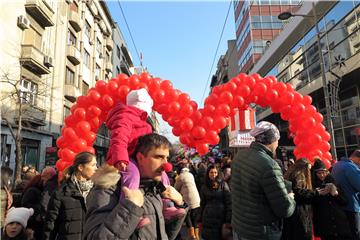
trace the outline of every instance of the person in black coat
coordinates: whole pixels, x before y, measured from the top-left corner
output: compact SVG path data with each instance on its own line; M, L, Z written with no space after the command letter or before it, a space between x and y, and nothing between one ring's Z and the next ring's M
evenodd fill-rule
M64 171L62 184L52 195L48 205L48 209L44 226L44 239L70 240L82 240L83 227L85 219L86 209L86 197L94 184L89 180L97 168L96 156L94 154L87 152L83 152L78 154L75 158L73 165Z
M315 236L321 237L322 240L348 240L352 239L348 221L344 212L340 207L342 205L346 205L347 201L341 193L341 190L337 188L334 184L334 180L331 176L326 168L324 163L319 159L317 159L314 164L313 169L313 189L327 188L331 188L329 194L319 197L313 204L313 214L314 232Z
M218 169L212 165L208 167L205 177L205 182L201 189L200 195L201 199L200 207L202 227L202 238L206 240L215 240L223 239L223 234L226 232L230 232L231 226L231 196L229 188L226 182L218 177Z

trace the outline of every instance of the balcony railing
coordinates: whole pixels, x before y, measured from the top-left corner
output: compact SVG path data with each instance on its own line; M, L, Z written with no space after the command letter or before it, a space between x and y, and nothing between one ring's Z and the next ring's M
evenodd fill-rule
M37 49L34 45L30 44L31 45L22 45L22 51L20 59L22 66L35 73L39 75L45 74L49 74L50 72L49 68L47 68L44 64L44 57L45 57L44 53Z
M81 92L79 88L73 85L67 84L65 84L64 87L64 94L65 98L72 102L75 102L76 98L81 95Z
M76 32L82 31L81 30L81 28L80 17L78 13L74 11L70 10L69 13L69 21L72 26Z
M52 19L54 12L51 8L45 1L39 0L26 0L25 8L28 13L43 27L47 27L54 26L54 23Z
M78 65L80 63L81 57L80 51L73 45L67 45L67 47L66 51L67 57L74 65Z

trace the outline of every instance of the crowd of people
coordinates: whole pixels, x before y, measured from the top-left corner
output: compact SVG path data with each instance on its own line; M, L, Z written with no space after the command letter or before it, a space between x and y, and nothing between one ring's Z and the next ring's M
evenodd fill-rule
M22 182L13 188L13 172L9 167L1 166L1 210L0 215L1 239L26 240L128 239L195 240L263 240L310 240L314 239L329 240L347 240L360 239L360 150L354 151L349 158L343 158L328 169L320 159L300 159L284 170L275 155L280 135L276 126L268 122L260 122L250 133L255 139L248 148L241 149L235 156L223 156L210 163L206 158L195 164L191 158L171 156L171 144L166 137L152 132L151 126L146 122L147 110L151 109L152 103L144 91L137 91L128 95L128 105L118 105L109 115L107 123L111 132L110 147L107 157L107 162L98 168L96 156L88 151L77 154L71 166L64 171L62 176L58 176L56 169L52 167L46 167L39 174L34 168L23 166ZM167 163L173 159L174 169Z

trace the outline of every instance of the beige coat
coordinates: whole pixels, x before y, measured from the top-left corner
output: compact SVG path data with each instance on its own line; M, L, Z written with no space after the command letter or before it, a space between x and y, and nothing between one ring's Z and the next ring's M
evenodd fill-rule
M194 209L200 207L200 198L198 190L196 186L194 176L190 172L188 168L183 168L180 173L180 174L177 178L175 184L175 188L182 194L184 201L188 204L189 208L190 209Z

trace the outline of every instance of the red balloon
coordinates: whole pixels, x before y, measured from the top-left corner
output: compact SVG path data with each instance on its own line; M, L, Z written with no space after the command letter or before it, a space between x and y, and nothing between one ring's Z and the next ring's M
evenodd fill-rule
M204 155L209 151L208 144L197 144L196 146L196 150L200 155Z
M197 110L198 108L198 104L194 101L190 101L190 103L193 108L193 110Z
M154 101L159 102L159 103L164 101L165 99L165 91L161 89L157 89L159 90L156 90L153 96Z
M158 90L160 90L160 86L161 80L160 78L153 78L149 81L148 85L149 89L149 93L150 95Z
M331 137L330 133L329 133L326 131L325 131L321 133L321 135L323 139L323 140L328 141L330 141Z
M123 85L119 87L117 93L118 91L118 95L120 99L120 101L121 99L124 104L125 102L126 97L130 91L130 87L127 85Z
M188 133L184 133L180 135L179 139L182 144L188 145L190 142L190 134Z
M195 126L195 128L194 126L191 132L192 136L197 139L202 139L206 134L206 130L204 128L199 126Z
M223 104L225 103L221 104L217 107L215 111L217 115L218 114L222 116L229 116L231 112L231 110L228 104Z
M212 105L214 105L218 103L219 98L217 94L212 94L210 95L206 98L204 104L205 102L205 106L209 104Z
M243 97L239 96L235 96L233 103L233 107L238 108L242 107L245 103L245 101Z
M330 150L331 148L331 144L330 146L329 142L323 140L319 145L319 149L323 152L326 152Z
M62 160L66 162L72 163L76 155L73 151L68 148L64 148L63 150L62 148Z
M225 117L220 116L216 116L215 118L214 116L214 122L213 126L218 129L224 129L222 128L226 127L227 122Z
M201 125L206 129L208 129L212 127L213 126L213 122L214 122L213 118L209 116L204 116L201 121Z
M330 152L327 151L323 153L323 159L328 160L332 159L332 156Z
M77 108L74 112L74 117L78 120L85 120L86 118L86 112L84 108Z
M272 89L268 90L265 96L265 98L268 103L275 102L279 96L278 92L276 90Z
M95 87L98 92L102 95L106 93L106 89L107 83L105 81L101 80L100 80L96 82Z
M213 130L209 130L211 131L207 131L206 138L206 139L210 144L215 145L219 142L219 137L217 132Z
M76 126L76 130L79 135L84 135L88 134L88 133L91 129L91 128L90 124L86 121L82 121L78 122Z
M122 73L120 74L116 77L117 83L118 81L119 86L126 85L130 84L129 83L129 79L128 81L129 77L125 74Z
M90 131L85 135L83 135L83 137L86 141L88 145L92 145L96 139L96 134L94 132Z
M63 161L61 160L63 159L59 159L56 163L56 169L57 167L58 171L62 171L64 170L69 166L73 164Z
M86 96L79 96L76 101L77 107L82 107L86 108L90 105L90 101L89 100Z
M180 116L184 118L189 117L193 114L194 111L192 105L190 104L186 104L181 107L181 111L179 113Z
M235 83L231 81L227 82L224 86L225 91L234 92L236 91L237 87L236 83Z
M90 118L98 116L100 116L101 112L102 112L101 109L94 105L91 105L87 110L87 112L86 112L89 117Z
M278 92L279 96L282 96L287 90L286 85L282 82L276 82L278 83L274 84L273 89L274 89Z
M248 85L244 84L239 86L238 85L237 91L236 91L238 95L239 95L245 98L249 96L251 92L250 87Z
M292 92L294 92L294 88L293 87L290 83L286 83L286 85L287 91Z
M286 91L283 95L282 97L281 95L280 101L285 105L291 105L294 101L294 94L292 92Z
M322 139L320 135L318 134L314 134L310 135L308 139L308 143L311 145L315 145L315 146L321 143L322 141Z
M302 115L305 111L305 106L303 104L299 103L297 103L297 104L293 106L291 112L292 110L292 116L297 117Z
M193 127L194 125L193 120L189 118L186 118L180 121L180 127L182 131L186 132L190 131Z
M172 131L173 135L178 136L180 136L181 132L178 128L173 128Z
M310 105L311 105L312 101L312 97L308 95L304 96L303 97L303 103L305 106Z
M70 147L70 149L77 153L81 152L86 148L87 144L85 140L80 138L73 142L73 143Z
M267 86L263 83L261 82L257 84L254 87L253 93L257 96L263 96L267 90Z
M160 88L166 91L169 90L173 89L173 85L172 85L171 81L167 80L163 80L160 85Z
M107 85L107 91L109 94L113 94L117 91L119 86L117 82L114 80L110 80Z
M214 114L213 113L216 109L217 108L213 105L209 104L207 106L206 104L204 110L205 114L210 115Z
M70 111L73 115L74 113L74 112L77 108L78 107L76 103L72 105L70 109Z
M67 142L66 144L65 140L63 136L61 136L56 140L56 144L59 148L63 148L67 146Z
M165 96L166 101L170 102L173 101L177 101L179 96L181 93L181 91L174 89L169 89L171 90L167 90Z
M199 111L194 111L192 115L191 116L192 121L193 119L194 124L200 123L199 122L202 118L202 113Z
M170 103L168 107L168 112L172 114L173 114L177 113L180 109L181 107L179 103L175 101L174 101Z
M249 76L248 76L244 78L244 83L250 87L251 88L253 88L255 86L256 82L257 81L253 78L255 77Z
M78 137L75 132L73 128L67 127L66 127L63 132L64 137L69 144L73 143L72 142L77 140L78 138Z
M191 100L190 96L189 95L185 93L181 93L178 98L179 103L182 104L186 104L190 102Z
M105 94L101 99L101 107L102 105L103 109L108 110L113 107L114 103L113 99L107 94Z
M100 119L97 117L95 117L91 119L90 118L89 123L91 127L91 129L93 132L97 132L98 129L101 123L100 124Z
M83 151L85 152L89 152L90 153L95 154L95 149L94 148L90 146L86 146Z
M225 91L221 93L219 99L219 100L221 103L230 104L233 100L233 96L230 91Z
M302 125L304 129L311 129L315 127L316 126L316 122L314 118L310 117L308 117L304 119Z
M322 123L323 119L323 115L320 113L317 112L313 115L315 116L313 116L317 123Z
M133 75L129 77L129 85L131 89L136 89L140 83L140 81L137 75Z
M317 111L315 107L311 105L307 105L303 104L305 107L305 114L309 116L314 116Z

